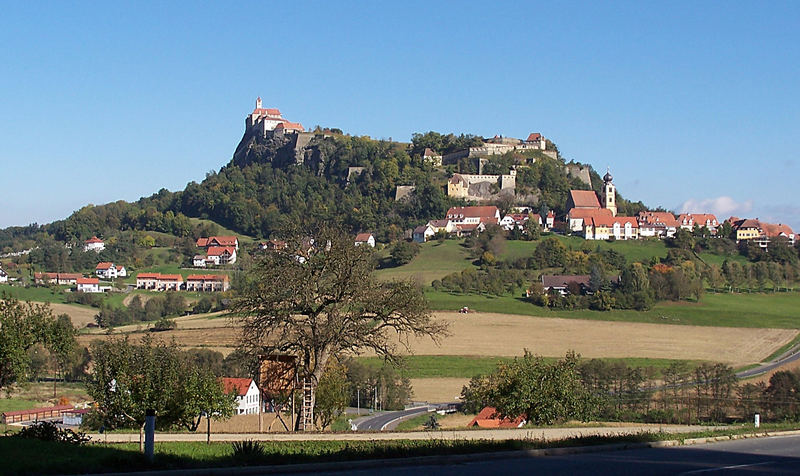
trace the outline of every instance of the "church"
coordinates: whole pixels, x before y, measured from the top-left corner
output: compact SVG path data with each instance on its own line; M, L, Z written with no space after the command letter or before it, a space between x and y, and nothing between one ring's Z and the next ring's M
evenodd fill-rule
M616 202L616 189L613 183L613 177L608 170L603 177L603 186L601 195L598 200L597 194L590 190L571 190L567 205L568 212L566 216L570 232L581 233L585 239L594 240L604 240L613 237L617 239L638 239L638 221L632 217L619 217Z

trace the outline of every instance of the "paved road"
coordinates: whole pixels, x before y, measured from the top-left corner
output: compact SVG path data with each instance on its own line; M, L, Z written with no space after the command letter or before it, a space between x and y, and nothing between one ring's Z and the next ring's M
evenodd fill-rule
M249 439L264 441L379 440L409 439L418 440L438 439L453 440L476 440L481 439L500 440L537 438L547 440L560 440L572 437L584 436L636 434L645 432L662 431L668 433L685 433L725 427L716 427L680 425L637 424L627 426L605 427L553 428L518 429L456 430L442 430L411 432L358 432L336 433L230 433L211 435L211 441L239 441ZM201 432L195 433L156 433L155 438L156 442L165 441L206 441L206 434ZM123 442L139 442L139 433L121 433L99 434L90 434L94 441Z
M796 346L774 360L758 367L736 373L736 375L740 380L762 374L789 363L800 359L800 346Z
M390 412L383 413L356 423L358 430L376 430L393 429L396 424L403 420L429 411L431 407L425 406L407 410Z
M655 475L753 474L800 475L800 436L786 436L732 441L692 446L627 450L557 456L533 457L513 457L506 459L488 459L469 462L440 465L433 464L410 466L383 466L379 471L381 475L413 475L462 476L495 474L600 475L608 474ZM355 470L351 469L326 472L314 472L318 475L361 475L376 474L376 468Z

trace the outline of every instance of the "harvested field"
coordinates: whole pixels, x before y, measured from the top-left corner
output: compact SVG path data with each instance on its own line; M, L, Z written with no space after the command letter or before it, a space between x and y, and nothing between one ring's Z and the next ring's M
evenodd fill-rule
M99 312L99 309L69 304L55 303L49 303L54 315L66 314L70 316L73 326L78 329L82 329L89 323L95 322L94 316Z
M453 312L438 312L435 316L450 323L450 335L438 346L430 339L411 339L411 349L416 355L521 356L525 349L542 356L561 357L569 350L574 350L586 358L618 357L641 357L723 362L738 367L760 361L797 335L797 329L767 329L690 326L570 319L546 318L490 313L461 314ZM204 347L229 353L236 345L239 332L226 318L210 319L205 316L190 316L177 319L178 327L175 331L159 332L158 336L164 339L175 339L181 347ZM96 334L80 338L92 340L104 335Z
M421 379L410 379L413 392L413 401L438 402L453 402L458 401L463 387L469 383L469 379L463 378L425 378Z
M709 327L549 318L534 318L523 316L488 313L465 314L441 312L435 316L450 323L450 335L438 346L430 339L411 339L413 353L421 355L486 355L509 356L521 355L525 349L542 356L562 356L569 350L574 350L586 358L617 357L643 357L723 362L736 367L760 361L798 334L796 329L765 329Z

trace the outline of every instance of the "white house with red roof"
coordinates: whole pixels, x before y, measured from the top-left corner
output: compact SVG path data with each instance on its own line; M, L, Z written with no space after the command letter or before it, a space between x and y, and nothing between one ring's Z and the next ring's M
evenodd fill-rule
M420 243L424 243L435 236L434 228L431 225L427 224L425 225L421 225L417 227L413 230L412 237L413 241Z
M97 293L101 292L99 285L99 278L87 278L81 277L76 280L77 292L92 293Z
M105 246L104 241L95 236L85 241L84 247L84 251L92 251L99 252L104 250Z
M584 226L583 230L584 238L588 240L607 240L613 237L615 240L633 240L639 238L639 224L637 219L633 217L615 216L608 214L596 215L584 221Z
M207 251L207 264L222 265L235 263L237 258L236 249L231 246L210 246Z
M374 248L376 243L373 233L360 233L356 235L354 243L356 245L354 246L367 245Z
M691 231L695 225L701 227L707 227L714 234L719 224L715 215L711 214L680 214L677 220L680 222L680 228Z
M127 276L127 269L123 266L118 266L111 262L99 262L96 267L95 273L98 277L108 279L113 279L119 277L123 277Z
M457 225L471 224L476 225L481 223L486 224L499 224L501 218L499 209L495 206L467 206L463 207L451 207L446 214L446 219L453 221Z
M196 242L196 246L201 248L220 247L234 247L237 251L239 248L239 244L237 236L212 236L207 238L203 237L199 238Z
M221 381L225 394L235 394L237 407L235 410L236 414L258 414L260 406L260 392L254 380L250 378L237 378L221 377Z

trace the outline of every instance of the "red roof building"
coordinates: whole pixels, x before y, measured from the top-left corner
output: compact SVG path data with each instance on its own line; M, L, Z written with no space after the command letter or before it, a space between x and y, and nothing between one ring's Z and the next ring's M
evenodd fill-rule
M476 426L482 428L519 428L525 425L526 419L521 416L514 419L506 418L500 418L496 408L492 407L484 407L481 411L469 424L468 426L472 427Z
M567 204L567 209L570 210L574 208L584 208L582 209L592 208L599 209L601 206L599 201L595 192L590 190L570 190L570 195Z

